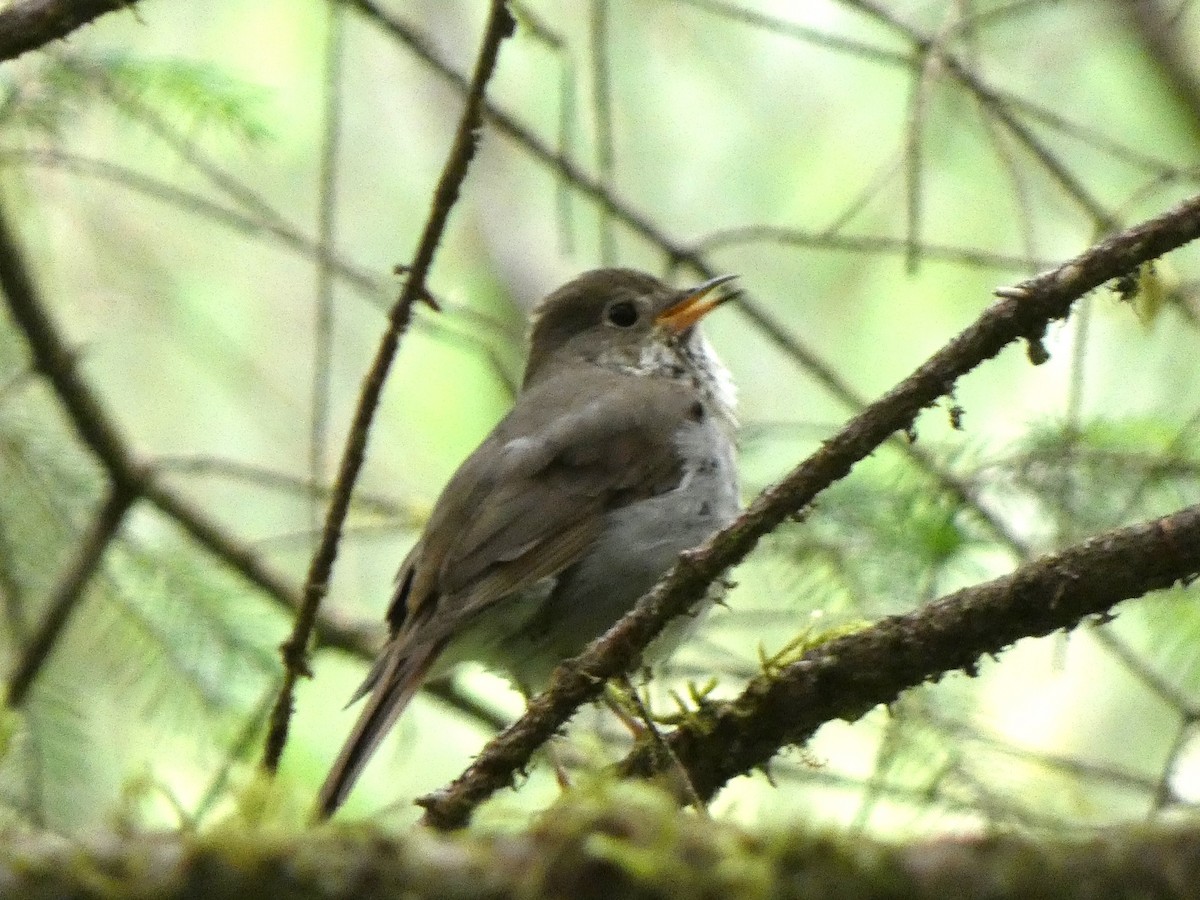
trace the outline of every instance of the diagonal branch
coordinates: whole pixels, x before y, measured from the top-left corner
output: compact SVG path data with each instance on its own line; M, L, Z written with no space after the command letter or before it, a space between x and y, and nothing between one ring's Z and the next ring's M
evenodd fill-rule
M1102 284L1200 236L1200 198L1194 197L1155 219L1118 234L1055 269L998 292L1000 298L972 325L962 332L883 397L871 404L779 483L763 492L740 518L696 550L684 554L669 574L604 636L555 670L550 689L533 700L523 717L489 744L475 761L451 786L417 801L426 808L426 822L442 829L465 825L475 807L495 791L510 784L533 752L572 716L576 708L599 694L606 680L634 667L643 649L672 617L685 613L726 570L744 560L762 537L802 510L826 487L839 480L895 432L909 429L920 411L951 391L959 377L1000 352L1006 345L1022 338L1030 340L1032 359L1045 358L1039 339L1049 322L1066 317L1074 301Z
M0 61L12 59L57 39L62 39L78 28L109 12L131 9L135 0L19 0L0 12Z
M128 487L118 485L113 488L88 530L80 537L78 550L54 590L38 628L22 651L20 657L9 678L6 690L6 705L14 709L23 705L33 684L83 596L85 587L95 572L107 548L119 529L137 497Z
M67 413L71 424L83 444L92 450L114 483L129 485L139 480L140 475L123 439L98 396L78 372L74 356L58 333L35 286L16 235L0 208L0 289L4 292L11 315L29 343L34 370L48 379Z
M980 656L998 653L1021 638L1043 636L1074 625L1087 616L1107 614L1118 602L1200 577L1200 509L1198 505L1137 526L1114 530L1018 569L1010 575L957 592L905 615L888 617L859 632L827 642L779 672L755 677L737 700L708 707L669 736L666 743L701 797L708 800L730 779L767 763L782 747L807 741L819 726L834 719L854 720L878 705L893 702L902 691L960 668L972 672ZM648 776L664 768L659 750L642 741L620 765L621 775Z
M1169 95L1185 111L1185 121L1191 128L1193 139L1200 138L1200 73L1195 65L1196 41L1196 28L1187 26L1188 11L1178 3L1169 4L1161 0L1111 0L1112 4L1126 19L1129 28L1143 46L1147 55L1157 69Z
M389 315L389 322L363 384L334 485L322 534L306 577L303 600L292 634L281 648L285 668L283 684L271 716L263 760L265 770L275 772L286 742L295 686L299 678L308 674L307 655L321 600L326 594L352 492L364 460L369 431L401 336L408 330L414 304L421 298L437 309L424 284L435 253L477 147L483 119L483 96L496 64L501 41L512 34L516 25L503 0L492 0L466 103L452 146L435 191L430 212L400 294Z

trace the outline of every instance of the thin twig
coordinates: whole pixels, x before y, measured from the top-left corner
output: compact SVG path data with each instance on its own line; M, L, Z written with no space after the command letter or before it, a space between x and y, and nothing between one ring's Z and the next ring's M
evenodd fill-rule
M317 495L326 502L331 492L329 486L285 471L225 457L196 455L198 456L158 456L153 459L152 467L156 473L220 478L301 498ZM424 523L426 515L412 506L380 493L360 491L354 495L353 504L358 510L393 519L397 527L416 527Z
M744 8L712 0L675 0L678 4L697 8L724 19L801 41L812 47L828 50L844 56L895 66L912 66L913 60L909 54L893 50L837 35Z
M1102 622L1088 632L1097 644L1118 660L1126 670L1148 690L1173 709L1185 720L1193 720L1200 716L1200 705L1191 695L1188 689L1172 682L1157 671L1122 638Z
M1027 271L1034 272L1047 266L1036 262L1036 243L1030 191L1026 177L1006 142L1006 138L990 115L987 108L976 98L976 107L981 125L985 132L988 143L993 147L996 158L1011 185L1011 195L1014 207L1013 215L1021 232L1022 244L1024 248Z
M406 275L404 286L389 316L388 325L364 382L335 482L322 535L310 565L303 594L303 602L290 637L281 647L285 668L283 684L271 718L262 765L269 773L276 770L286 742L295 686L300 677L308 675L307 653L321 600L326 595L355 481L364 461L368 435L399 340L408 327L414 304L420 299L434 305L424 285L438 245L476 149L483 120L483 96L496 64L501 41L513 33L516 25L503 0L492 1L464 110L449 154L433 196L432 207Z
M324 126L320 157L317 241L322 251L316 262L313 367L311 391L312 406L309 439L309 475L313 488L310 498L311 523L314 529L320 526L321 500L320 484L324 483L328 444L331 365L333 350L334 306L334 273L327 262L334 244L338 187L337 168L341 128L341 78L345 9L337 4L328 4L324 87L325 95Z
M709 0L675 0L680 4L703 8L729 19L778 35L803 41L812 46L825 48L844 55L894 68L912 69L919 64L921 58L910 53L886 49L800 25L783 19ZM1133 166L1173 177L1196 177L1195 169L1185 169L1127 145L1091 127L1066 118L1054 110L1003 89L988 85L988 93L995 99L1067 136L1080 140ZM960 27L950 29L945 36L945 44L965 28L977 29L1008 17L1045 6L1046 0L1029 0L982 12L961 21ZM911 42L913 30L893 16L880 17L875 12L884 12L881 7L873 7L869 12ZM1112 0L1121 3L1142 3L1146 0Z
M905 265L909 274L915 273L919 264L923 206L924 146L922 139L930 98L940 64L941 48L932 42L928 47L914 49L918 59L914 68L906 112L904 147L905 195Z
M0 148L0 165L21 165L51 168L86 177L104 180L189 213L205 217L248 238L260 240L267 237L302 256L329 267L348 284L373 301L382 294L386 282L370 270L358 267L284 222L278 215L267 218L222 205L202 195L181 189L175 185L111 161L83 156L58 149L16 149Z
M945 72L975 96L1018 141L1023 144L1061 186L1089 215L1099 230L1110 231L1117 227L1113 217L1091 194L1069 168L1013 113L1007 97L983 82L963 61L953 54L942 52L939 57ZM884 24L909 40L915 49L924 54L936 51L935 39L925 35L874 0L840 0L842 5L855 9Z
M1175 800L1179 795L1175 787L1176 765L1180 757L1185 754L1193 739L1195 721L1185 718L1178 724L1172 745L1169 750L1154 792L1153 804L1148 814L1148 818L1154 816Z
M763 224L733 227L712 232L695 241L691 247L697 255L704 256L717 250L759 242L774 242L781 245L869 255L905 255L910 245L908 240L885 236L837 234L836 228L817 231ZM921 242L917 247L920 257L968 267L1024 273L1033 269L1050 267L1051 262L963 246L938 245Z
M1061 754L1014 742L1010 737L990 733L968 722L956 720L942 714L926 701L921 712L922 724L939 732L944 740L962 746L970 746L970 754L979 755L980 750L1032 763L1039 767L1069 775L1074 779L1099 781L1131 791L1150 793L1155 789L1155 779L1125 767Z
M1161 0L1111 0L1113 6L1122 12L1131 30L1142 44L1177 103L1187 112L1180 120L1190 126L1194 138L1200 138L1200 77L1195 64L1196 43L1194 25L1190 29L1184 26L1184 4L1175 3L1172 10Z
M466 823L475 807L495 791L508 785L535 750L572 716L576 709L599 693L607 679L630 669L669 619L684 612L729 568L741 562L766 534L807 506L819 492L844 476L892 434L910 428L919 412L953 389L956 380L1018 339L1038 340L1050 321L1066 317L1076 299L1107 281L1200 236L1200 199L1198 195L1155 219L1116 235L1051 271L997 292L1001 297L984 314L883 397L866 408L779 483L761 494L743 515L696 550L684 554L668 575L604 636L555 670L548 690L532 700L525 715L485 748L474 763L451 786L417 801L426 808L425 822L440 828L456 828Z
M662 753L666 759L673 759L673 753L654 719L653 715L628 674L619 676L618 680L621 688L625 691L644 727L645 736L640 738L650 742L658 753ZM674 765L674 772L677 776L677 787L690 806L700 815L707 815L707 807L690 783L686 769L681 765Z
M111 491L86 532L79 537L76 552L48 600L44 615L32 637L23 649L8 681L6 695L8 707L15 708L23 705L33 684L82 599L85 591L103 556L138 496L126 485L118 485Z
M0 164L17 164L52 168L109 182L193 214L204 216L253 240L273 240L304 258L329 266L339 277L376 308L384 309L388 303L383 298L386 282L368 269L360 267L284 222L278 214L265 219L216 203L201 195L182 190L169 183L109 161L82 156L55 149L28 150L0 148ZM447 327L440 317L436 320L418 320L415 325L440 340L463 345L487 359L494 357L495 348L489 341L468 331ZM460 319L490 334L497 334L507 341L510 335L507 323L465 305L448 304L447 309Z
M596 141L596 163L599 180L610 190L614 184L615 152L613 132L613 87L611 73L611 50L609 38L609 0L590 0L590 54L592 66L591 77L594 128ZM611 215L604 214L599 224L600 238L600 258L603 265L611 266L616 264L617 255L616 236Z

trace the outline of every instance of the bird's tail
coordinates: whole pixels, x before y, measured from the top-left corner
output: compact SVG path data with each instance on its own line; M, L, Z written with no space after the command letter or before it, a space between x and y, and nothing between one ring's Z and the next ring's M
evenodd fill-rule
M373 670L364 687L370 686L370 696L318 794L315 815L318 820L328 819L344 801L375 750L420 687L442 648L441 644L432 644L417 652L404 640L394 640L381 661Z

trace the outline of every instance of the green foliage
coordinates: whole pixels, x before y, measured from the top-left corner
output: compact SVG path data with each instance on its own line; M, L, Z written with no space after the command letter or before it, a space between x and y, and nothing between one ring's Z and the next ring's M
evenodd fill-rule
M85 71L126 95L137 98L143 105L158 112L176 116L189 123L189 130L215 130L250 144L257 144L272 138L273 134L264 110L270 100L269 91L234 77L225 69L209 63L173 58L149 59L135 54L89 60Z
M274 647L285 621L265 606L258 593L214 563L154 515L135 514L106 551L100 571L72 609L66 632L46 662L24 709L6 714L3 771L11 800L28 818L56 828L106 820L126 773L142 771L156 757L155 746L177 745L172 764L193 793L220 769L212 763L229 751L247 716L262 716L260 696L275 684L278 662ZM38 381L22 377L9 356L0 372L10 383L0 400L0 592L3 603L3 657L11 667L46 614L46 599L75 552L104 490L102 478L77 445ZM236 751L243 758L253 757L258 747L246 744Z
M217 65L171 57L156 59L130 54L106 55L63 53L42 57L29 64L0 70L0 123L11 131L22 129L60 139L99 96L137 104L184 126L190 133L209 132L225 135L248 144L258 144L272 137L271 129L262 111L270 96L264 90L232 76L229 72Z
M764 847L733 828L717 826L705 818L680 813L676 798L656 785L594 781L575 787L536 821L530 836L544 847L549 868L529 871L529 884L565 894L573 878L593 865L617 870L616 882L637 885L646 895L685 898L764 898L772 895L772 866L763 853Z
M1104 416L1082 422L1068 429L1059 424L1043 423L1031 429L1027 442L1002 463L1001 475L1008 478L1017 489L1046 506L1048 513L1072 522L1075 532L1099 529L1106 523L1128 523L1177 508L1200 492L1200 430L1195 419L1180 428L1178 421L1164 417L1141 417L1119 418Z

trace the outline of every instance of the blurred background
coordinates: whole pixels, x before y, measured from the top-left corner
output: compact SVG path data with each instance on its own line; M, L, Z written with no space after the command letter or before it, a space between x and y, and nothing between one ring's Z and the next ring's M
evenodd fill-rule
M303 682L279 783L298 822L356 713L343 707L379 642L393 575L446 479L507 408L521 372L525 313L537 299L578 272L607 263L641 268L687 284L706 270L737 273L746 297L705 322L739 386L743 488L747 499L793 467L854 412L916 367L987 308L993 293L1195 193L1200 182L1200 5L1188 0L816 0L806 3L694 0L514 3L519 29L502 47L487 126L428 283L446 311L419 309L392 371L323 614L348 640L314 654L314 680ZM203 542L160 506L142 501L125 520L23 703L5 722L0 784L5 819L74 833L110 823L208 825L236 812L256 769L290 619L287 597L249 579L233 551L247 551L294 593L302 582L357 393L424 221L460 112L486 9L480 2L143 2L0 67L0 197L49 312L132 449L162 483L218 527L220 542ZM669 714L690 689L727 697L793 639L808 640L916 606L1098 531L1169 512L1200 497L1200 257L1193 246L1086 300L1047 333L1042 366L1015 345L962 381L956 394L823 495L803 523L786 525L731 575L738 586L646 693ZM809 821L894 836L1005 827L1075 829L1168 814L1200 802L1200 613L1194 588L1123 603L1115 619L1016 646L852 723L829 722L809 745L723 791L715 811L745 822ZM100 467L75 437L7 311L0 315L0 649L7 672L17 663L105 491ZM466 668L436 697L420 696L379 753L344 812L401 826L417 818L411 799L450 780L523 702L501 678ZM584 711L568 732L565 755L585 771L619 758L627 738L608 712ZM518 824L558 791L546 765L484 809L485 822Z

